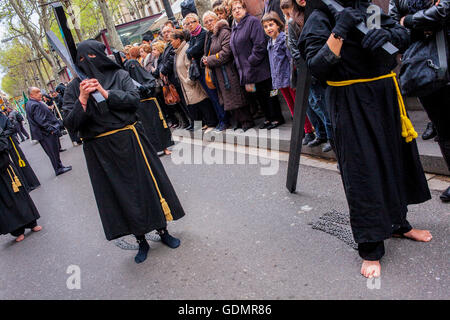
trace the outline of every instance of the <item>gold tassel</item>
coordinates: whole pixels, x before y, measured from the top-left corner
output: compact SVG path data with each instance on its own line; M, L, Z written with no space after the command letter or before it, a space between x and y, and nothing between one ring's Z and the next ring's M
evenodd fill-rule
M21 187L22 185L17 175L14 176L15 184L18 186L16 187Z
M13 180L12 182L12 186L14 193L18 193L19 192L19 188Z
M173 216L171 215L171 211L165 199L163 198L161 198L161 202L162 208L166 218L166 221L173 221Z
M20 159L19 160L19 166L21 167L25 167L26 165L24 160Z
M14 179L9 170L9 169L8 167L7 171L10 177L12 185L13 191L14 193L18 193L20 191L18 185L17 186L16 181L19 179ZM11 169L13 173L14 173L14 172L11 167L10 165L10 167ZM17 176L14 177L17 178ZM20 181L19 182L20 184Z

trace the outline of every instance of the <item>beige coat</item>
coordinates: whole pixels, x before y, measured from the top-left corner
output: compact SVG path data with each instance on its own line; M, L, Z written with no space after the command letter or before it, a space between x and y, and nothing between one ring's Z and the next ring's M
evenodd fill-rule
M189 46L184 40L178 49L175 49L175 70L180 83L182 88L183 94L185 98L187 105L192 105L198 103L202 101L208 97L201 85L199 81L194 81L190 80L189 75L189 69L191 62L186 55L186 51Z

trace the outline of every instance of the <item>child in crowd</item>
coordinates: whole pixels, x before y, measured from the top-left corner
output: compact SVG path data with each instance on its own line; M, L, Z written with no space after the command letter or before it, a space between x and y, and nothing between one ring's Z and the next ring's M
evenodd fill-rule
M269 56L270 65L273 89L279 89L287 103L291 113L293 115L294 110L295 92L290 86L291 64L291 57L290 52L286 44L286 35L284 31L285 27L278 14L273 11L271 11L263 16L262 22L265 33L269 36L270 39L267 47Z

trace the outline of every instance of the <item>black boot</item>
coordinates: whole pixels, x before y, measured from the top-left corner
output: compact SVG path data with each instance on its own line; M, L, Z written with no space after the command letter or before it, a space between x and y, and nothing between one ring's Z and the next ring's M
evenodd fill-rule
M168 232L167 229L162 229L157 231L160 236L162 242L169 247L174 249L180 246L180 240L171 236Z
M304 137L301 144L306 145L315 139L315 134L313 133L307 133Z
M428 140L433 138L436 137L437 133L435 128L432 122L429 122L426 129L422 135L422 139L424 140Z
M449 187L441 194L440 198L442 202L450 202L450 187Z
M140 263L144 262L147 258L148 252L150 248L148 243L145 238L145 236L136 236L137 241L139 245L139 248L138 253L135 257L135 262L139 264Z

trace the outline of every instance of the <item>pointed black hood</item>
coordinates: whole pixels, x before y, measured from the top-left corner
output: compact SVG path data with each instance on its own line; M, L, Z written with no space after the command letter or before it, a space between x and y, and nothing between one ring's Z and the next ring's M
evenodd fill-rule
M80 43L77 48L77 56L75 64L90 78L96 78L105 89L109 89L113 83L113 79L112 75L117 71L121 69L119 65L107 57L105 50L106 50L106 46L102 43L95 40L87 40ZM88 56L96 55L94 58ZM82 57L84 61L80 61Z

